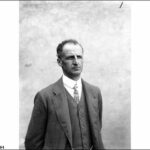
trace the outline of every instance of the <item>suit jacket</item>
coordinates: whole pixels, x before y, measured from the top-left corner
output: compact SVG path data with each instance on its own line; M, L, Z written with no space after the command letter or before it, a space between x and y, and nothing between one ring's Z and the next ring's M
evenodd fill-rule
M32 113L31 119L29 124L28 129L25 140L25 148L28 149L65 149L66 143L69 142L71 148L72 146L72 132L68 105L64 87L63 85L62 78L58 80L58 81L42 90L36 94L34 101L34 107ZM104 149L103 144L101 137L102 119L102 99L101 94L99 88L89 84L83 80L82 81L83 89L85 93L86 103L87 101L87 107L89 118L89 122L91 130L91 135L92 139L93 149Z

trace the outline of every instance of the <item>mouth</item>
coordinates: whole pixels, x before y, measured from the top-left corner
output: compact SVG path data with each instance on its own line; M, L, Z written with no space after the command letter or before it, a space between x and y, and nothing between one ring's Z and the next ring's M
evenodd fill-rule
M80 67L74 67L73 70L80 70Z

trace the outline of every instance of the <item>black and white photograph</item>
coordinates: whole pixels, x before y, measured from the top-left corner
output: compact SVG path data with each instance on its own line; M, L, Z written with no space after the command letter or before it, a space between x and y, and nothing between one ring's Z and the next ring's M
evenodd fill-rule
M130 127L130 51L131 53L130 24L131 19L130 12L130 6L124 2L88 1L21 1L19 11L20 18L19 59L20 98L20 116L19 120L20 126L19 140L20 144L20 148L33 149L84 149L130 149L131 140Z
M0 106L0 149L41 149L54 150L59 149L70 150L89 149L87 150L110 149L150 149L150 125L149 115L150 113L149 104L150 94L149 96L150 71L149 67L150 61L150 46L149 42L150 36L150 23L149 19L150 9L150 2L146 1L94 1L90 0L86 1L63 1L0 1L0 89L1 93Z

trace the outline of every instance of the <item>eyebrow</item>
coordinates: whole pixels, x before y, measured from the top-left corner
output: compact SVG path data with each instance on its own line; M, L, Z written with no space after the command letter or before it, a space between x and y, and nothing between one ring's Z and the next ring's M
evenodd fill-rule
M75 55L69 55L69 56L64 57L66 58L75 58ZM80 55L76 55L78 58L82 58L84 56Z

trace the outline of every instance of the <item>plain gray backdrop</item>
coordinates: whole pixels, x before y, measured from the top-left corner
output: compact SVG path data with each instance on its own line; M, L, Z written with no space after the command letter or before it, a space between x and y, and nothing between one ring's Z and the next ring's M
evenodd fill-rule
M56 58L56 47L61 41L69 38L73 38L79 41L82 45L84 49L84 69L82 75L84 79L93 84L98 86L101 90L103 99L103 119L102 138L106 149L130 149L130 112L131 114L130 105L130 50L131 52L130 43L130 23L131 19L130 14L130 7L124 2L120 9L121 2L91 1L20 1L20 9L19 13L20 17L20 46L19 60L20 90L20 119L19 117L20 123L20 148L24 148L24 140L31 115L34 97L37 92L43 88L56 81L62 74L61 68L57 65Z

